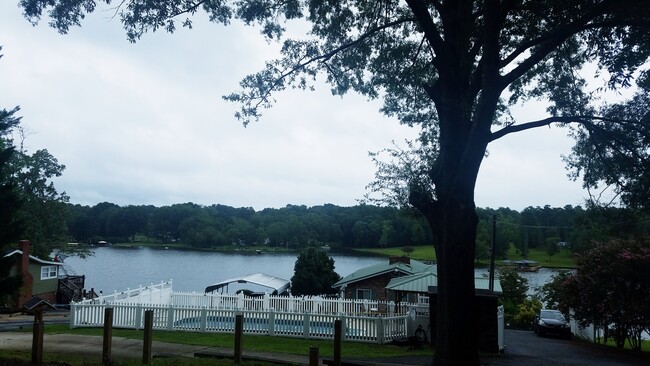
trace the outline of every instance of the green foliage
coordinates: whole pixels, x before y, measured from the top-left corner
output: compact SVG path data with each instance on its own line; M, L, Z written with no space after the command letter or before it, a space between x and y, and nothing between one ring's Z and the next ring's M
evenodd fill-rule
M545 304L545 308L552 309L560 310L568 319L570 314L570 308L568 302L572 295L567 292L568 288L564 284L574 276L573 272L569 271L562 271L555 275L546 283L540 288L540 297Z
M529 288L528 284L528 280L520 276L514 268L508 267L499 268L499 272L498 274L503 293L500 299L504 308L504 314L506 323L511 325L515 324L515 318L519 312L521 303L522 305L527 297L527 292Z
M409 256L413 253L415 249L413 247L407 246L402 248L402 252L407 256Z
M0 252L8 246L17 244L21 237L24 231L24 223L19 213L23 203L18 188L18 183L13 171L11 164L12 159L16 152L11 137L12 131L19 126L20 118L15 115L20 109L17 107L11 110L4 109L0 110Z
M338 291L331 286L342 278L335 272L334 260L321 250L313 247L308 247L300 252L294 267L294 275L291 279L291 293L294 295L335 295Z
M42 258L48 258L53 247L67 240L67 230L66 221L68 196L64 193L59 193L54 186L52 179L61 175L66 166L61 164L46 150L39 150L32 154L25 151L18 152L12 161L14 174L18 182L18 190L23 201L23 205L19 213L26 226L23 235L33 243L33 254Z
M516 313L512 319L512 323L509 325L519 328L531 328L534 322L534 318L539 312L542 308L541 302L536 298L526 298L518 307Z
M632 348L639 350L642 332L650 329L650 238L633 240L612 240L602 243L578 257L576 275L562 281L562 291L566 298L566 303L574 312L574 317L583 324L593 323L597 326L613 326L612 334L618 346L622 347L626 339L630 342Z
M51 179L60 176L64 168L47 150L39 150L32 154L14 145L13 134L22 135L20 125L21 117L15 116L21 108L17 107L11 110L0 110L0 249L9 245L16 245L19 239L29 239L32 244L32 253L37 256L47 258L54 243L59 243L66 238L67 231L66 222L67 210L66 206L67 196L56 191Z

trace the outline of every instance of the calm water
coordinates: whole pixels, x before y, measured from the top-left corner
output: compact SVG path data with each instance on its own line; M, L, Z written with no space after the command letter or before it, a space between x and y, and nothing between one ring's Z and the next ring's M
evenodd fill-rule
M245 254L152 249L143 247L127 248L109 248L102 247L94 249L94 255L84 260L77 257L65 258L65 268L69 274L86 275L86 289L94 288L96 292L102 291L106 294L153 283L155 284L172 279L174 291L194 291L201 292L209 285L231 278L253 273L261 272L289 280L293 275L297 254L290 253L282 254ZM344 277L358 269L382 262L387 259L376 257L363 257L332 254L335 264L335 271Z
M297 254L292 253L274 254L247 254L153 249L144 247L124 248L111 248L101 247L94 249L94 255L84 260L77 257L65 258L65 268L69 274L86 275L86 289L94 288L96 292L102 291L106 294L146 285L159 283L163 281L173 280L173 289L179 291L194 291L201 292L209 285L231 278L253 273L261 272L289 280L293 275ZM332 253L332 257L335 261L335 270L340 276L345 276L359 269L387 261L385 257L362 257ZM557 271L542 268L538 273L519 273L529 280L530 293L550 279ZM477 276L487 276L487 269L476 269ZM246 289L259 290L246 284ZM237 289L237 285L231 285L230 290Z

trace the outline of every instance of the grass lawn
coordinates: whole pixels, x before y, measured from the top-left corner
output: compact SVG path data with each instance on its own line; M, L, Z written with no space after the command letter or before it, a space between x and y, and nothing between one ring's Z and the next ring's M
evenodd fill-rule
M410 258L422 261L435 261L436 257L433 245L426 245L424 246L413 246L414 251L408 255ZM404 256L406 255L402 248L404 247L395 247L393 248L363 248L355 249L353 251L368 254L372 254L382 256Z
M551 257L547 254L546 250L531 248L527 259L539 262L541 266L551 268L575 268L575 261L569 249L561 249L558 253ZM517 260L524 259L522 255L518 254L513 246L511 246L508 252L508 258L511 260Z
M319 354L324 357L333 357L333 341L325 340L307 340L298 338L244 335L244 346L246 350L284 353L309 356L309 347L319 347ZM234 346L234 334L228 333L202 333L153 330L153 340L165 342L230 348ZM432 354L431 349L408 350L406 346L384 345L356 342L344 342L342 346L342 357L368 358L402 356L409 355L427 355ZM46 333L59 333L102 336L102 328L79 328L71 329L66 325L49 325L45 329ZM143 339L143 330L113 329L113 336L134 339Z
M309 340L296 338L244 335L243 344L245 350L294 354L308 356L310 347L318 347L320 357L333 357L333 342L326 340ZM433 350L425 347L420 349L409 350L406 346L382 345L354 342L344 342L342 346L342 357L371 358L422 355L433 355ZM234 347L234 334L181 332L177 331L167 331L153 330L153 340L165 342L230 348ZM221 360L213 358L207 359L174 357L176 358L156 358L152 364L165 366L202 365L232 365L234 360L228 359ZM70 354L44 354L44 360L45 364L51 363L56 365L89 366L100 365L100 359L96 362L80 355ZM31 355L29 351L0 350L0 365L12 365L21 366L30 364ZM51 334L70 334L102 336L102 328L80 328L70 329L68 325L52 325L45 326L45 332ZM113 328L113 336L134 339L143 339L143 331ZM128 366L142 364L139 360L120 360L113 364ZM243 365L257 365L264 366L272 364L256 361L243 362ZM27 327L22 331L31 332L31 328Z

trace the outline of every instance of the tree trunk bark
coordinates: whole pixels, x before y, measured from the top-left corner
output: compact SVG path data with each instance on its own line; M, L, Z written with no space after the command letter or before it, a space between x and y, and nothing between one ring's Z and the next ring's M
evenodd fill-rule
M474 272L475 242L478 219L473 205L463 207L452 204L441 208L440 217L443 222L434 224L440 229L439 242L437 246L437 264L438 282L436 350L433 365L479 365L478 342L476 338L477 330L475 308Z

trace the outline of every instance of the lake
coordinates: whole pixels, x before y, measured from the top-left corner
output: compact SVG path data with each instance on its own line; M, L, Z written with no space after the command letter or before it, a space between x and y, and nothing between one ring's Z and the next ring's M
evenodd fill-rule
M194 291L201 292L209 285L231 278L253 273L260 272L289 280L293 275L297 253L268 254L207 252L186 250L173 250L154 249L147 247L119 248L98 247L93 249L94 255L85 259L74 257L65 258L64 267L68 274L86 275L86 289L94 288L96 292L102 291L107 294L163 281L173 280L173 288L177 291ZM380 257L354 256L333 253L331 257L335 260L335 271L344 277L360 268L376 264L387 259Z
M98 247L93 249L94 255L84 259L77 257L66 257L64 269L70 274L86 275L86 289L94 288L96 292L102 291L107 294L132 288L173 280L174 291L194 291L201 292L209 285L231 278L259 272L290 280L293 275L297 253L270 254L208 252L171 249L167 250L144 247L122 248ZM335 271L342 276L346 276L358 269L387 261L386 257L358 256L330 253L335 262ZM543 268L538 273L519 273L528 280L532 290L546 282L557 271ZM487 275L487 269L476 269L477 275ZM259 290L248 285L248 289Z

